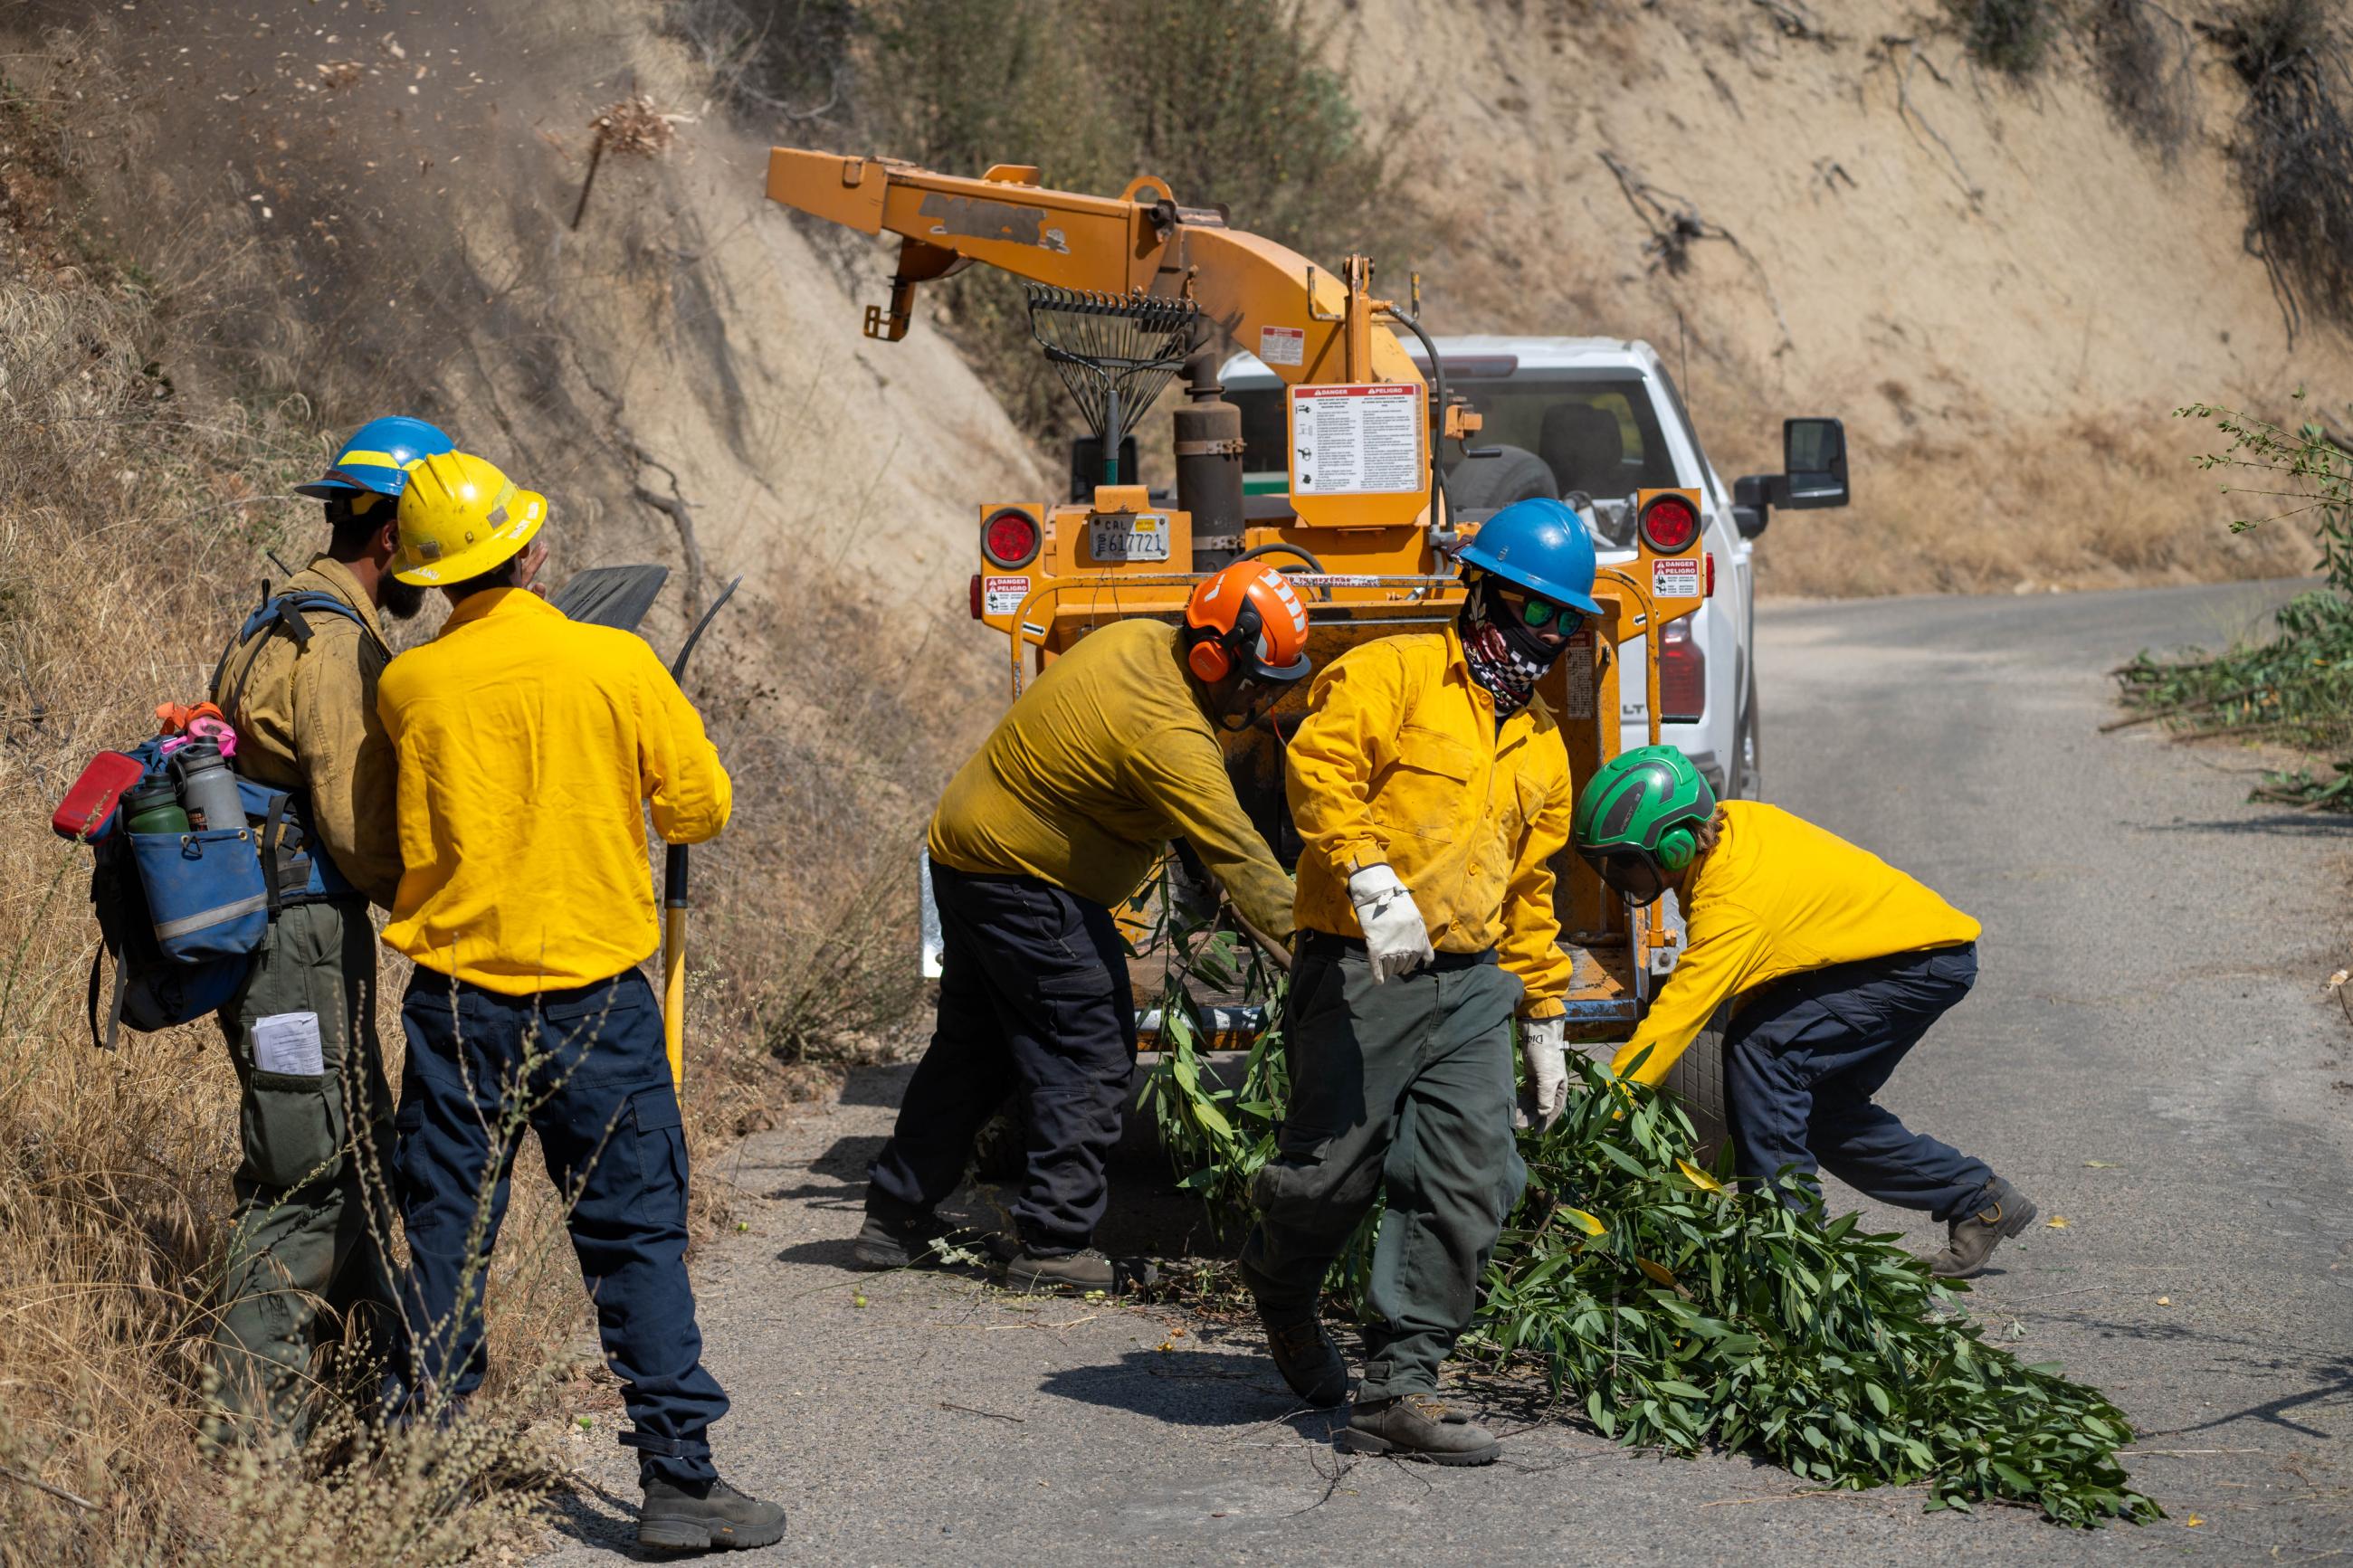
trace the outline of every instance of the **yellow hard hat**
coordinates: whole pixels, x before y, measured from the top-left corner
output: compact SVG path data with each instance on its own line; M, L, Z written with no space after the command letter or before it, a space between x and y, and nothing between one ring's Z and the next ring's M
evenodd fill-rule
M464 582L493 569L522 550L543 525L548 510L544 496L518 488L496 467L479 456L451 450L408 463L398 510L397 547L389 564L397 581L416 584L443 584Z

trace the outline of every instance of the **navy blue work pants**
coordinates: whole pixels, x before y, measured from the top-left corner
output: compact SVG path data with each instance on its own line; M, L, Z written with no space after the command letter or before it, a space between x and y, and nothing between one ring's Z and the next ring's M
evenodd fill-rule
M1967 944L1834 965L1786 979L1743 1001L1726 1035L1727 1111L1743 1181L1757 1182L1792 1165L1808 1179L1822 1168L1870 1197L1904 1208L1926 1210L1941 1223L1974 1209L1994 1176L1986 1163L1912 1130L1871 1100L1931 1026L1967 994L1978 974L1975 945Z
M945 942L935 1033L909 1085L892 1137L870 1168L870 1205L896 1218L927 1215L958 1186L967 1167L976 1136L1010 1092L1016 1095L1024 1133L1025 1172L1012 1212L1020 1239L1038 1256L1066 1254L1088 1246L1108 1204L1105 1160L1118 1139L1134 1068L1135 1019L1124 945L1109 909L1036 879L974 875L934 863L931 877Z
M523 1122L538 1134L549 1176L569 1205L566 1221L610 1367L620 1381L634 1430L620 1440L640 1451L641 1475L691 1484L714 1477L705 1430L729 1408L721 1387L701 1363L702 1341L686 1268L688 1164L658 1002L637 970L590 986L509 996L418 968L403 998L407 1055L396 1123L395 1178L412 1262L400 1293L408 1342L398 1394L412 1413L437 1389L451 1409L479 1388L484 1374L482 1288L509 1195L510 1177Z

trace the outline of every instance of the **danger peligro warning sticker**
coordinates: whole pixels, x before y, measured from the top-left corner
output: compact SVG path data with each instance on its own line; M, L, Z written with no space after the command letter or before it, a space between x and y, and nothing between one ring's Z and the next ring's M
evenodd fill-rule
M1702 563L1696 558L1655 560L1653 563L1653 597L1660 600L1698 598L1702 596Z
M1009 616L1018 612L1031 585L1029 577L1023 575L991 575L984 577L983 585L984 614L987 616Z

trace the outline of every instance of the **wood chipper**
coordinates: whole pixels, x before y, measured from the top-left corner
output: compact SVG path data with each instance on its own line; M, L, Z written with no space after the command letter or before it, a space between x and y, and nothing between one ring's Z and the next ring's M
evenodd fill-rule
M1178 621L1194 584L1232 561L1260 556L1289 574L1309 602L1312 654L1319 667L1362 640L1451 623L1464 598L1452 557L1487 514L1450 507L1442 442L1469 443L1480 420L1446 395L1443 362L1410 310L1372 292L1373 263L1353 255L1332 271L1269 239L1231 228L1222 212L1182 205L1165 181L1144 175L1113 198L1045 189L1034 166L998 164L978 178L949 176L892 160L778 148L769 156L768 198L862 232L902 237L888 303L867 310L866 335L896 342L909 330L917 286L982 262L1026 279L1034 335L1076 397L1091 433L1075 447L1079 500L1004 498L978 505L971 616L1006 637L1009 691L1103 624L1136 616ZM1699 609L1714 588L1715 564L1703 551L1697 491L1662 488L1635 494L1636 558L1603 567L1593 592L1602 607L1538 689L1560 723L1575 779L1582 781L1619 751L1621 686L1644 682L1653 742L1662 710L1651 635ZM1655 905L1631 912L1571 853L1556 863L1563 944L1576 963L1567 1002L1570 1038L1601 1042L1628 1036L1674 939ZM1222 396L1217 372L1229 344L1251 352L1285 383L1289 486L1283 494L1245 494L1242 417ZM1301 848L1284 807L1282 747L1305 700L1304 682L1255 730L1229 740L1229 764L1244 804L1286 865ZM1173 412L1174 492L1138 483L1131 432L1180 372L1186 385ZM1429 375L1398 341L1398 329L1420 341Z

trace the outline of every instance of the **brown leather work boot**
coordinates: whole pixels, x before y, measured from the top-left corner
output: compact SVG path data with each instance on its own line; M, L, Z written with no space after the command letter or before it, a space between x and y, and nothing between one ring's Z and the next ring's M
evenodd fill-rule
M1929 1261L1932 1274L1940 1279L1969 1279L1982 1273L2000 1241L2020 1235L2035 1218L2039 1210L2033 1201L2019 1193L2006 1179L1997 1177L1982 1196L1978 1210L1949 1222L1947 1246Z
M1392 1398L1356 1403L1341 1441L1356 1452L1386 1455L1450 1466L1482 1466L1493 1462L1500 1456L1500 1443L1489 1431L1450 1409L1433 1394L1416 1393Z
M1317 1408L1335 1407L1348 1396L1349 1378L1345 1362L1320 1321L1314 1305L1303 1309L1272 1309L1261 1302L1258 1310L1267 1334L1270 1353L1288 1386L1300 1399Z

